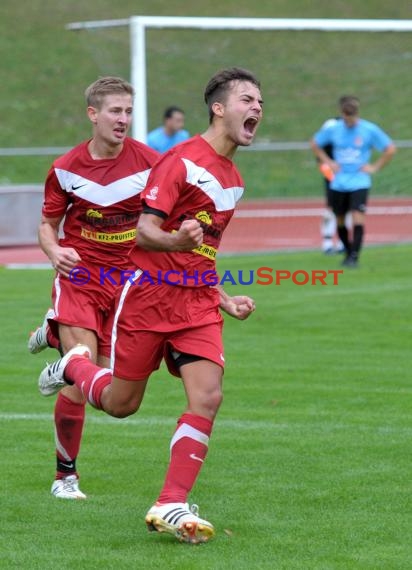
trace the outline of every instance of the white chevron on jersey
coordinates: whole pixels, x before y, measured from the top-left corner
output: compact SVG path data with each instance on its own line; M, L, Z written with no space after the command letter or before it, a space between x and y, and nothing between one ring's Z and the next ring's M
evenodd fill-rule
M102 185L98 183L66 170L55 168L55 172L61 186L66 192L75 193L78 197L97 205L107 207L138 194L145 188L150 171L149 169L124 177L106 185Z
M190 184L196 186L206 194L214 203L217 211L222 211L233 210L236 204L243 194L244 188L242 187L235 187L223 188L219 181L215 178L216 177L204 168L197 165L193 162L185 158L182 158L187 170L187 176L186 181Z

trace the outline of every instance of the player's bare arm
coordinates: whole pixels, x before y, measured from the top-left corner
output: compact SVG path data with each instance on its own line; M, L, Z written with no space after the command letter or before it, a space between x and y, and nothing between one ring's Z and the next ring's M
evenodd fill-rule
M256 307L255 303L253 299L247 296L231 296L226 293L221 285L217 285L216 288L219 292L220 298L220 308L229 315L240 320L244 320L248 318L251 313L255 311Z
M340 168L339 164L329 157L327 153L325 152L323 148L319 147L313 139L310 141L311 148L316 157L323 163L327 164L335 173L339 171L341 169Z
M54 269L67 278L70 272L81 259L75 248L69 248L61 247L58 242L58 232L62 217L53 218L49 218L42 216L38 232L39 243L42 249L49 258Z
M187 220L183 221L179 229L175 233L166 232L160 228L164 221L163 218L154 214L141 214L138 224L137 235L137 244L144 249L155 251L189 251L201 245L203 241L203 230L197 220Z
M393 143L386 148L377 160L373 163L366 164L362 167L362 171L370 174L374 174L383 168L387 163L391 161L396 151L396 147Z

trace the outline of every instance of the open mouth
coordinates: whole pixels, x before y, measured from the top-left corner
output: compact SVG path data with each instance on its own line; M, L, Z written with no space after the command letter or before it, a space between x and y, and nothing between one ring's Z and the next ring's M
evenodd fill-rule
M114 132L116 136L124 136L126 129L121 127L118 127L114 129Z
M252 116L247 119L244 123L244 128L247 133L251 136L253 136L256 130L258 123L259 122L257 117Z

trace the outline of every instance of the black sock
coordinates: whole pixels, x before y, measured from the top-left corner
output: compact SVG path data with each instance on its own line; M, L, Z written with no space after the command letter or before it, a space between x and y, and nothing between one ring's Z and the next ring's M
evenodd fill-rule
M56 456L57 462L57 472L66 474L68 475L76 473L76 460L74 459L70 461L67 461L61 460L57 457Z
M361 248L363 239L364 231L364 226L359 224L355 225L354 224L353 233L353 244L352 253L353 257L358 258Z
M343 244L348 255L351 253L351 246L349 242L348 233L348 231L345 225L338 225L337 230L339 238Z

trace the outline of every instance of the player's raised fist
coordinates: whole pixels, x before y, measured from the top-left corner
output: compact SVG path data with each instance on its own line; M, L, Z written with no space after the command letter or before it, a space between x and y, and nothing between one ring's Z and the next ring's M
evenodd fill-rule
M203 230L200 224L197 220L192 219L183 221L179 229L175 235L177 249L181 251L189 251L201 245L203 241Z

